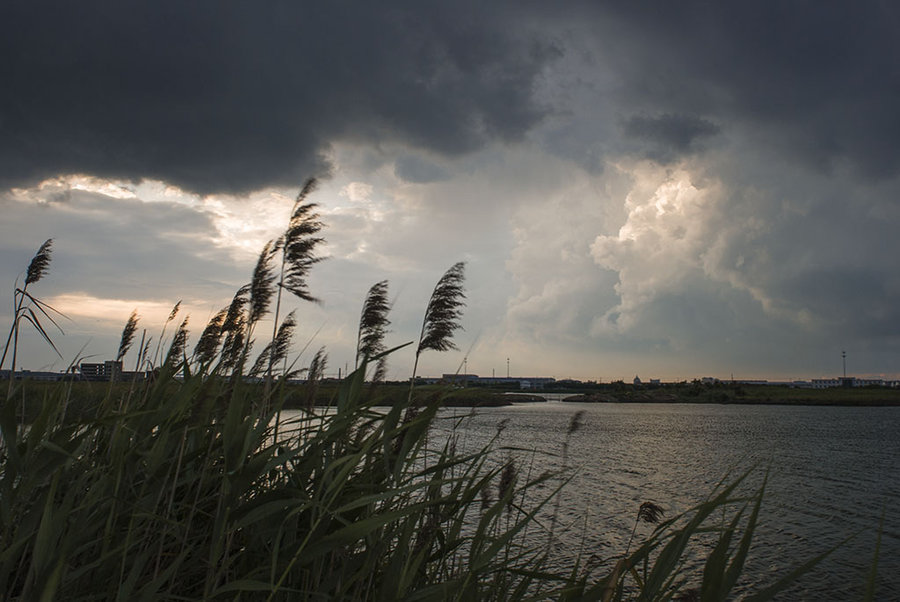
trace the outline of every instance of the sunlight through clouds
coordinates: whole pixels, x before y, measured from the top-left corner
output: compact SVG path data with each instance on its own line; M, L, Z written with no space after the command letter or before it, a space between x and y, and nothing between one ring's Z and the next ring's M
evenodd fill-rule
M46 302L73 321L86 320L105 323L112 327L124 325L132 311L136 310L140 318L142 328L154 329L162 327L174 306L174 302L161 302L142 299L129 299L99 298L90 294L74 292L49 297ZM210 313L206 303L196 300L188 300L181 303L178 321L183 320L185 316L191 315L191 322L196 322L195 327L205 323Z

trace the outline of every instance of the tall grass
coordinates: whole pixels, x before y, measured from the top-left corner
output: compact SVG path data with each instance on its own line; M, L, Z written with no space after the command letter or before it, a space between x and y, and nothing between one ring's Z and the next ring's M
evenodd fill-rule
M0 484L0 596L8 600L57 599L400 599L512 600L540 597L576 600L669 599L699 585L683 567L689 542L713 534L719 537L703 569L700 599L725 599L732 590L746 558L764 492L738 495L738 478L693 511L660 524L635 551L599 572L576 566L563 575L547 569L550 550L535 543L544 527L538 519L559 493L536 494L554 475L521 475L510 462L496 463L492 443L472 452L458 452L448 439L426 449L426 436L437 415L441 400L375 409L364 382L365 361L341 383L333 411L300 412L273 443L273 412L263 412L257 398L263 386L193 371L177 382L170 364L121 411L115 398L104 399L91 416L77 420L61 420L63 395L47 396L26 433L17 428L7 405L0 423L7 441ZM717 519L732 507L729 519Z
M690 513L662 522L638 548L593 569L580 561L563 575L548 569L560 492L551 485L554 474L519 473L514 462L496 462L495 441L471 452L458 452L453 435L444 441L429 436L441 405L441 395L410 393L389 407L378 408L365 374L399 348L386 351L381 338L387 325L387 283L376 285L363 308L356 369L343 379L328 411L309 406L288 423L278 423L287 393L289 339L296 323L293 312L279 325L253 368L245 370L256 325L272 301L275 282L303 299L312 299L304 281L318 239L307 239L293 272L273 268L274 250L290 248L287 238L263 250L250 283L207 323L189 356L187 318L182 319L162 357L163 329L152 361L148 359L149 340L142 339L138 364L149 362L154 369L152 380L113 385L95 406L67 413L70 388L64 383L53 393L29 400L33 416L27 428L17 423L14 382L0 408L0 598L7 600L175 600L198 599L273 600L508 600L554 598L569 600L665 600L692 595L694 584L684 570L685 552L697 537L718 538L705 564L697 595L703 600L724 599L733 589L748 552L763 494L737 495L742 477L723 487ZM463 294L463 264L456 264L440 279L428 306L416 353L453 348L452 333L459 328ZM124 357L138 328L136 313L126 323L117 357ZM313 394L326 360L322 349L307 371ZM301 193L293 216L310 218ZM248 381L246 372L266 373L265 386ZM759 599L770 597L784 585L780 581L760 593ZM318 232L318 222L300 233L298 239ZM577 417L565 437L577 433ZM549 527L541 517L553 513Z

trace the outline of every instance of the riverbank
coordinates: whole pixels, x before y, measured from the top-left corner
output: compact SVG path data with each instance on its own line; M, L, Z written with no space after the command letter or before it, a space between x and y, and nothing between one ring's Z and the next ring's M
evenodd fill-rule
M690 403L713 404L848 406L863 407L900 406L900 390L884 388L853 388L807 389L776 386L718 384L714 385L684 384L653 386L638 386L613 383L577 391L568 390L523 392L475 387L453 389L444 385L416 386L415 397L419 404L440 397L444 407L500 407L520 403L539 403L547 401L542 395L565 396L563 402L602 403ZM84 382L66 383L69 411L78 414L84 412L91 413L104 398L126 396L134 387L132 383ZM326 381L313 388L304 383L285 385L283 391L284 409L334 405L339 384ZM369 388L364 395L372 397L373 405L384 406L404 405L408 400L409 388L407 383L393 382ZM21 383L31 399L39 399L58 392L62 383L26 381ZM34 418L40 406L28 408L28 420ZM260 391L265 385L259 384Z
M878 387L811 389L769 385L684 384L662 386L653 388L627 385L577 393L563 400L569 402L610 403L703 403L769 405L863 406L867 407L900 406L900 390Z

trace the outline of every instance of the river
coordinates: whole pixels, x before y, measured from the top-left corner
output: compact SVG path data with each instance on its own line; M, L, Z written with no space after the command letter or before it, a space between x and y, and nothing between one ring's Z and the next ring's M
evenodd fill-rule
M759 526L738 594L772 582L806 560L834 546L840 546L779 600L861 599L875 548L880 517L885 514L875 599L900 600L900 408L862 408L764 405L577 403L554 401L481 409L470 415L464 409L444 409L442 417L466 416L457 432L462 446L480 446L504 426L498 444L526 450L513 452L522 471L563 467L563 445L573 414L583 410L582 425L570 436L564 464L577 471L560 500L560 523L570 527L562 536L559 560L563 565L582 545L586 556L609 560L624 551L640 503L650 500L666 508L668 518L702 501L727 474L737 475L755 467L748 477L748 486L759 486L767 469L769 474ZM640 525L639 535L648 533L650 526Z

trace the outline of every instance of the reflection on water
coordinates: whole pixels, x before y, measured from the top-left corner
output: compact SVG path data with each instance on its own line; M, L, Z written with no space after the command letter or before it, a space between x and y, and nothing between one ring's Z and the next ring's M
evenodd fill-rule
M641 502L651 499L667 508L669 517L702 501L727 473L739 474L756 465L761 467L753 476L758 487L766 467L770 472L761 518L745 577L750 584L770 583L806 560L853 536L782 598L787 599L860 599L874 550L880 516L885 513L878 582L877 599L900 599L900 507L895 503L900 496L900 408L869 408L713 405L685 404L582 404L551 402L482 409L463 422L461 445L481 445L494 435L500 422L507 419L499 444L554 454L518 452L525 467L533 461L535 473L562 465L561 449L571 417L577 410L586 410L582 427L571 437L567 463L580 469L561 499L561 522L575 525L561 545L561 562L584 542L586 554L608 559L622 553ZM445 415L464 415L466 410L447 409Z

